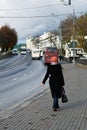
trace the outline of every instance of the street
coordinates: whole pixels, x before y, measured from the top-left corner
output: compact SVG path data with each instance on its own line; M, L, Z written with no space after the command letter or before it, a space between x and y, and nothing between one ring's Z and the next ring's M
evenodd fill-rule
M30 56L23 55L19 55L10 58L6 58L6 59L0 61L0 111L8 108L14 105L24 101L25 99L30 98L35 95L44 90L42 89L44 88L40 87L41 80L42 82L43 75L45 68L41 60L31 60Z

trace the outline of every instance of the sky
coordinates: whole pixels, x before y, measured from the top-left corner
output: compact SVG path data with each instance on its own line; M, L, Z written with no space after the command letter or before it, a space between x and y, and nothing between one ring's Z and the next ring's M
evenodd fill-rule
M71 0L71 5L67 5L68 1L69 0L0 0L0 26L9 25L10 27L15 29L18 35L18 39L23 40L21 39L25 39L26 41L26 37L31 36L40 35L53 29L56 29L57 31L59 23L70 14L73 14L74 11L76 16L83 14L87 12L87 0Z

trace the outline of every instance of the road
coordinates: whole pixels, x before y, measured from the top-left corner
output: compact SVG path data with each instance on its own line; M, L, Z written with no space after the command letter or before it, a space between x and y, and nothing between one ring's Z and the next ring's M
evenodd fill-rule
M17 55L19 56L15 56L1 60L0 61L0 111L4 110L14 105L18 104L22 102L28 98L28 99L39 93L44 91L43 87L40 86L41 80L42 82L43 76L46 68L47 67L43 65L42 60L32 60L30 55Z

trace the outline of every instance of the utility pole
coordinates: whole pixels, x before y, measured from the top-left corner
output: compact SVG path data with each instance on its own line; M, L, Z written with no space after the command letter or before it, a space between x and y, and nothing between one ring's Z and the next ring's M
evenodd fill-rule
M73 12L73 33L72 37L73 47L73 64L75 64L75 53L74 55L75 51L75 47L74 34L75 36L74 32L75 34L74 29L75 17L75 11L73 6L71 4L71 0L68 0L68 4L64 3L64 5L70 5L72 6L68 6L72 8ZM64 0L61 0L61 2L64 2Z
M62 57L62 30L61 19L60 22L60 54Z

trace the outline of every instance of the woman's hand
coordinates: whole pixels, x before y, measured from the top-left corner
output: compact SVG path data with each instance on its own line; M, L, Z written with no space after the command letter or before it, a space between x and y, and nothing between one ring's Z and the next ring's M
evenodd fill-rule
M44 86L44 83L41 83L41 86Z

